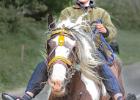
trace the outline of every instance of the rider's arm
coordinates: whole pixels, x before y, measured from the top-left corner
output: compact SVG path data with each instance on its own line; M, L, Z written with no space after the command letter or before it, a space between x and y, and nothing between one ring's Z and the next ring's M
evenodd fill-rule
M108 12L104 11L102 18L103 22L103 24L106 28L108 33L108 36L106 38L108 42L111 42L115 37L116 39L117 32L116 28L113 24L111 20L110 16Z

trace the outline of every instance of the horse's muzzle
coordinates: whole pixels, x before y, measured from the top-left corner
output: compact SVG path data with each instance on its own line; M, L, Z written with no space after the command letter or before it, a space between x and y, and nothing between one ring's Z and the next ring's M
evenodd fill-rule
M63 88L59 91L52 91L54 90L51 91L54 96L57 97L62 97L66 95L66 93L65 88Z
M61 97L65 95L65 89L62 83L63 82L56 80L58 81L54 81L48 80L48 82L51 87L51 91L54 96Z

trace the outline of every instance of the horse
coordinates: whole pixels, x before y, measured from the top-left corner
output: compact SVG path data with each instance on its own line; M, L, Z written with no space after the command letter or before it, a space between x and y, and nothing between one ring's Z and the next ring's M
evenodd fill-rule
M105 62L101 59L100 60L97 50L97 48L94 41L93 41L91 37L90 32L88 33L82 30L81 28L85 25L89 27L86 22L82 20L82 16L80 16L75 23L73 23L68 19L58 24L55 29L52 30L49 38L47 41L47 47L46 45L47 53L48 57L47 55L49 77L48 82L51 87L50 95L49 96L49 100L103 100L107 100L108 96L107 97L107 92L104 85L102 81L104 79L99 75L98 71L100 70L100 66ZM124 91L123 85L122 78L120 74L121 70L120 65L120 60L116 60L112 66L113 71L115 75L120 82L122 87L122 91Z

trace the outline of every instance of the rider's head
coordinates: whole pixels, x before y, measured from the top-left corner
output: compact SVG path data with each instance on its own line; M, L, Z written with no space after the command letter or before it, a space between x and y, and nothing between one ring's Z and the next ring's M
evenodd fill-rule
M90 0L77 0L77 3L82 4L84 6L89 6L89 4Z
M84 4L89 3L90 0L77 0L80 2Z
M85 7L90 6L90 7L94 7L94 2L95 4L94 0L76 0L76 3L81 5Z

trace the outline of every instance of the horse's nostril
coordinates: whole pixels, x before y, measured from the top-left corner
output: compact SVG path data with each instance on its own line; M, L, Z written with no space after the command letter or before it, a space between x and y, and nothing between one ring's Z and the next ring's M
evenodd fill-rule
M53 83L52 87L54 91L61 91L62 86L62 82L58 80L54 81L52 81L52 85Z

